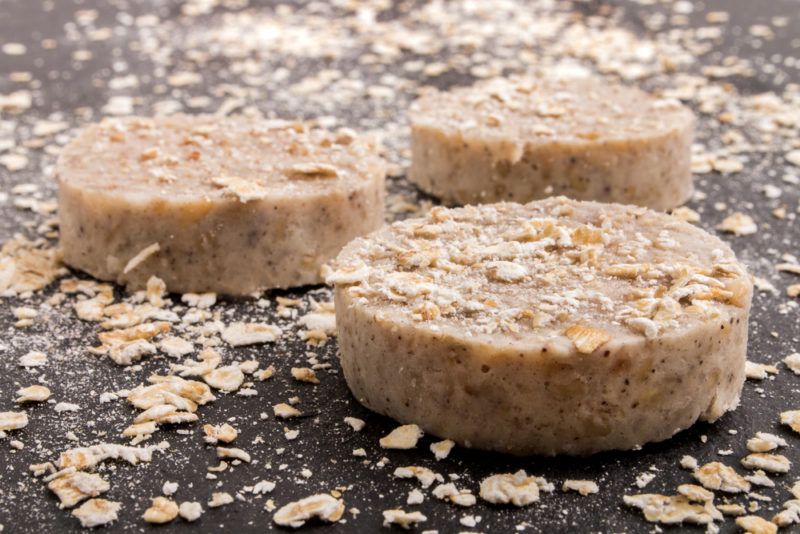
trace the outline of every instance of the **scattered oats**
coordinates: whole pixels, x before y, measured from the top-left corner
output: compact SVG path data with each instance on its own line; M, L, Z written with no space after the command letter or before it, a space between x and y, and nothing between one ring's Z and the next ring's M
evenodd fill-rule
M137 444L156 432L157 428L157 425L155 421L146 421L148 422L135 423L128 426L121 434L121 436L133 438L132 444Z
M778 526L758 516L749 515L747 516L737 517L735 521L737 526L738 526L750 534L777 534Z
M56 469L52 462L47 462L43 463L37 464L32 464L28 467L34 477L44 476L47 473L55 473Z
M323 266L322 273L325 279L326 284L330 285L359 284L368 279L370 273L370 269L363 261L359 260L348 266L339 266L339 270L333 271L327 266Z
M238 364L243 373L248 374L253 374L258 368L260 364L257 360L247 360L249 361L242 362Z
M238 366L234 365L215 368L202 376L203 380L209 385L214 388L226 392L231 392L237 390L243 383L245 378L244 374Z
M684 455L680 461L680 465L683 469L694 470L699 467L697 460L693 457L689 455Z
M266 190L260 183L237 176L220 176L212 179L212 184L223 189L223 192L226 196L238 198L239 202L243 203L247 203L251 201L263 200L268 195Z
M162 493L167 496L173 495L178 491L179 486L177 482L172 482L168 481L163 484L162 489Z
M98 498L94 498L87 501L77 509L73 510L72 515L79 519L83 528L91 528L110 523L118 519L118 513L121 508L121 503Z
M792 165L800 167L800 150L793 150L785 154L785 159Z
M275 367L271 365L267 368L256 372L254 376L261 381L265 381L273 376L275 372Z
M672 210L671 214L676 217L684 221L691 223L698 223L701 219L700 214L694 210L685 206L681 206Z
M273 520L277 525L295 528L303 526L309 519L316 518L326 522L334 523L339 521L344 513L345 507L344 502L327 494L317 494L287 504L277 510L273 516Z
M390 509L382 512L384 518L383 525L385 527L389 527L393 525L397 525L404 529L408 530L419 523L427 521L427 517L418 511L406 512L400 509Z
M450 502L459 506L470 507L476 504L476 497L467 489L459 489L452 483L438 485L432 492L435 497L441 500L449 500Z
M443 482L444 478L440 475L427 468L419 466L406 466L396 468L393 474L394 477L406 479L411 478L416 478L420 483L423 488L428 488L436 481Z
M51 393L47 387L39 385L33 385L17 390L16 394L19 395L15 400L16 403L37 402L44 402L50 397Z
M737 473L734 469L719 462L710 462L694 470L693 475L705 488L713 491L720 490L724 492L735 493L750 491L750 483Z
M298 368L294 366L291 370L291 374L295 380L308 383L315 384L319 384L320 382L315 373L313 369L306 367Z
M276 341L280 336L282 332L280 328L273 325L261 323L246 323L238 322L230 325L222 331L222 339L232 346L242 346L254 344L267 343Z
M179 411L175 406L167 404L163 404L154 406L142 412L134 418L134 423L141 423L151 421L158 423L171 424L178 424L198 421L198 417L195 413Z
M717 229L728 233L732 233L738 236L744 236L754 234L757 232L757 227L751 216L739 212L737 212L725 218L721 223L716 226Z
M338 174L337 168L331 165L322 163L299 163L291 166L286 170L289 177L297 179L318 178L335 178Z
M6 296L25 295L32 292L41 290L60 276L64 275L68 272L61 262L61 252L57 247L46 248L39 242L30 241L21 235L16 235L11 239L7 240L0 249L0 295Z
M627 319L626 324L635 331L643 335L648 339L655 338L659 332L659 327L653 320L643 317L636 317L638 318Z
M213 425L207 424L202 427L206 435L204 439L208 444L215 444L219 441L226 443L230 443L235 440L238 435L238 431L233 427L226 423L219 425Z
M687 497L682 495L674 496L668 496L656 494L640 494L638 495L624 495L623 500L626 505L641 509L647 521L668 524L680 524L684 522L698 524L711 524L715 518L710 511L718 513L711 503L696 504L691 502Z
M31 93L28 91L17 91L6 95L0 93L0 111L7 111L13 113L19 113L31 107L32 101Z
M734 504L727 504L725 503L716 505L716 508L725 515L734 516L746 515L746 510L743 505L732 503Z
M220 461L217 466L211 466L207 468L207 471L212 472L221 472L225 471L228 467L228 463L224 461ZM207 474L207 478L216 479L216 476Z
M745 479L749 481L752 484L761 486L766 487L774 487L775 483L769 478L763 470L756 470L755 472L749 475L745 476Z
M748 469L762 469L769 472L776 473L784 473L788 472L791 466L791 462L785 456L777 454L761 453L752 453L741 459L741 464Z
M437 461L438 460L442 460L448 457L455 444L452 440L447 439L442 441L432 443L430 446L430 449L433 453Z
M132 114L134 110L133 103L134 105L133 98L129 96L119 95L111 96L106 104L102 107L101 111L106 114L119 116Z
M30 326L33 324L33 319L38 316L38 312L32 308L26 307L17 307L12 310L14 315L17 320L13 325L18 328L22 328Z
M788 297L794 298L800 296L800 284L793 284L788 286L787 285L786 293Z
M635 485L641 489L647 486L651 481L655 479L656 475L650 472L641 472L637 477L635 481Z
M44 137L53 135L69 128L69 124L67 122L59 121L51 121L41 120L36 123L32 131L32 134L37 137Z
M55 405L54 409L57 413L68 412L74 412L80 410L80 406L76 404L72 403L64 402L59 402Z
M678 486L678 492L693 502L709 502L714 500L714 493L700 486L692 484L683 484Z
M153 384L149 386L138 386L125 394L129 403L141 410L147 410L156 406L166 404L171 405L178 409L193 412L197 410L197 405L203 405L215 399L209 387L200 381L187 380L171 375L166 376L152 375L147 380Z
M250 454L239 448L236 448L216 447L217 458L224 458L237 459L249 464L251 460Z
M536 477L530 476L522 469L513 474L507 473L490 476L481 481L479 495L485 501L496 504L506 504L511 503L517 506L525 506L539 500L539 484Z
M301 416L302 412L290 405L285 403L280 403L273 406L273 412L275 416L284 419Z
M361 419L353 417L348 416L344 418L344 422L350 426L354 431L359 432L365 427L365 422Z
M793 524L800 524L800 500L795 499L784 502L783 505L784 510L773 516L772 521L775 524L780 527L787 527Z
M796 432L800 433L800 410L793 410L791 411L785 411L780 414L780 423L789 426Z
M110 484L99 475L92 473L87 473L80 471L64 474L63 475L51 480L47 486L60 500L62 507L70 508L87 498L96 497L110 489Z
M773 434L762 432L757 432L755 438L750 438L747 442L747 447L749 451L759 453L771 451L779 447L783 447L787 446L787 442L782 438Z
M424 433L417 425L413 424L399 426L378 441L380 446L385 449L411 449L416 447L418 439L422 437Z
M322 332L327 336L331 336L336 335L336 331L335 313L329 312L323 312L315 311L305 315L298 320L298 323L310 331L318 331Z
M15 172L23 169L27 167L29 160L26 156L20 154L8 153L0 156L0 164L6 167L7 170L11 172Z
M172 521L178 516L179 510L178 504L171 500L161 496L155 498L153 498L151 506L144 512L143 517L146 522L156 524L164 524Z
M409 492L407 499L407 505L414 505L421 504L424 500L424 495L419 489L415 488Z
M123 274L127 274L139 266L151 256L160 251L160 247L159 243L153 243L144 248L130 259L125 266L123 270Z
M527 270L524 266L517 263L506 261L493 261L486 264L488 278L493 281L510 283L517 282L525 278L528 274Z
M747 379L762 380L768 377L768 374L777 374L778 370L775 366L768 364L762 364L749 361L746 362L745 375Z
M579 324L575 324L567 328L564 333L574 344L579 353L590 354L599 347L609 341L611 338L610 334L602 330L592 327Z
M217 297L215 293L203 293L201 294L187 293L182 295L181 301L192 307L195 307L201 309L207 309L212 307L216 302Z
M198 502L190 502L182 502L179 507L179 515L185 520L189 522L193 522L200 518L203 512L202 505Z
M197 84L202 82L202 76L196 72L182 71L177 71L167 77L167 82L170 86L177 87L182 87Z
M30 351L19 358L19 365L23 367L36 367L43 366L47 364L48 358L44 353L37 351Z
M729 174L741 172L744 168L743 164L739 160L729 159L716 158L711 161L711 163L714 169L722 174Z
M762 191L766 198L771 199L775 199L779 198L782 194L782 190L779 188L771 184L766 184L762 187Z
M8 42L3 44L2 48L2 52L7 55L14 56L18 56L26 54L27 49L25 45L21 43L12 42Z
M562 491L565 492L572 490L577 492L583 496L587 496L590 494L594 494L599 492L599 487L595 482L588 480L565 480L562 486Z
M356 457L366 457L367 455L366 450L363 448L357 448L352 451L352 455Z
M140 448L122 445L106 443L96 445L76 448L65 451L60 454L58 465L59 469L65 469L71 467L78 469L88 469L93 467L108 459L120 459L126 461L132 465L136 465L140 462L150 462L152 458L152 452L156 447L146 447Z
M215 508L223 506L232 503L234 500L230 494L226 492L213 492L211 500L206 505L211 508Z
M299 430L290 430L286 428L284 428L285 432L284 433L285 438L290 441L295 440L299 435Z
M780 263L775 266L776 270L784 272L787 272L795 274L800 275L800 264L794 263L790 263Z
M182 338L174 336L166 336L158 342L158 347L161 352L173 358L179 358L187 355L195 351L194 344Z
M269 493L275 489L276 485L275 483L267 480L262 480L255 484L253 487L252 493L259 495Z
M784 364L795 374L800 375L800 353L792 353L783 359Z

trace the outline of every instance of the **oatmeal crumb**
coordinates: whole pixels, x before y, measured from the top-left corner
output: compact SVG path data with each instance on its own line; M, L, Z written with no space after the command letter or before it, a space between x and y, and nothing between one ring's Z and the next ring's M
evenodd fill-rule
M403 425L396 428L387 435L379 440L380 446L385 449L411 449L416 447L418 441L423 435L423 431L414 423L409 425Z

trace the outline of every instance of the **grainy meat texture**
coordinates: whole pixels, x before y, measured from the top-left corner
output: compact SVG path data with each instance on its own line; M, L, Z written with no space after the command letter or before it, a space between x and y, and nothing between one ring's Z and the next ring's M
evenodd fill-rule
M753 287L747 272L724 242L676 218L639 207L574 201L561 197L525 204L506 203L453 209L435 208L426 217L396 223L349 244L337 259L327 281L334 283L342 368L356 399L375 410L466 446L520 454L586 454L611 449L628 449L668 438L699 419L713 421L737 406L744 378L748 317Z
M693 190L690 163L694 121L693 113L677 100L659 98L634 87L621 85L591 76L561 77L541 73L537 76L493 79L471 87L429 92L414 103L410 111L412 160L408 179L450 205L510 201L524 202L560 194L579 199L636 204L662 210L677 207L689 198Z
M56 168L59 190L60 238L65 263L98 277L141 289L152 275L160 277L175 292L213 292L242 295L269 288L284 288L320 283L320 265L331 259L348 240L381 226L383 217L385 167L374 144L347 130L329 132L297 122L178 115L173 117L109 119L87 127L64 149Z

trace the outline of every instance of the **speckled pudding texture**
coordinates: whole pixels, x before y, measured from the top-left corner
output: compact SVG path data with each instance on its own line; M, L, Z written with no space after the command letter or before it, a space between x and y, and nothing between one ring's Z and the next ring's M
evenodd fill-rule
M565 195L575 199L635 204L661 210L677 207L688 199L693 191L690 165L694 120L692 112L677 101L657 98L638 89L596 77L558 78L544 74L536 77L492 80L444 92L432 91L415 102L409 114L412 134L412 161L408 179L449 205L505 201L526 202L554 195Z
M505 203L453 209L434 208L426 218L401 221L350 243L340 254L327 277L334 284L342 368L355 398L371 409L469 447L501 451L519 455L584 455L611 449L630 449L669 437L699 420L713 421L737 406L744 378L748 317L753 287L749 276L726 244L702 230L676 218L640 207L575 201L560 197L525 204Z
M178 115L166 118L106 119L83 130L63 151L56 168L59 187L60 234L65 263L99 278L141 289L151 275L163 279L171 292L215 292L242 296L265 288L284 288L321 282L320 266L334 257L348 240L376 229L383 223L385 166L374 143L348 130L329 132L301 123L259 120L246 118Z

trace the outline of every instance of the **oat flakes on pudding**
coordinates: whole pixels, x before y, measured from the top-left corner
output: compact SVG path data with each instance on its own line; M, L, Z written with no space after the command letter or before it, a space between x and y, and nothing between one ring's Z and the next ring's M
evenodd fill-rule
M371 409L465 446L519 454L587 454L610 449L629 449L665 439L699 420L713 421L737 406L743 382L752 281L729 247L719 239L679 219L641 207L575 201L560 197L525 204L506 203L451 209L436 207L424 218L395 223L348 244L328 270L327 281L334 285L341 361L346 381L357 399Z
M410 111L412 159L408 177L422 189L451 205L506 201L525 202L554 195L564 195L577 199L640 205L660 210L677 207L689 198L693 190L690 162L694 117L690 110L675 100L661 99L637 89L594 77L561 79L543 75L535 78L494 79L468 87L444 92L432 91L415 101Z
M385 165L373 143L344 128L332 133L303 123L248 118L176 115L171 117L106 119L85 129L64 149L55 169L58 181L61 246L65 263L98 277L141 289L152 275L160 277L172 292L212 292L241 295L268 288L282 288L320 283L320 265L334 257L348 240L378 228L383 222Z

